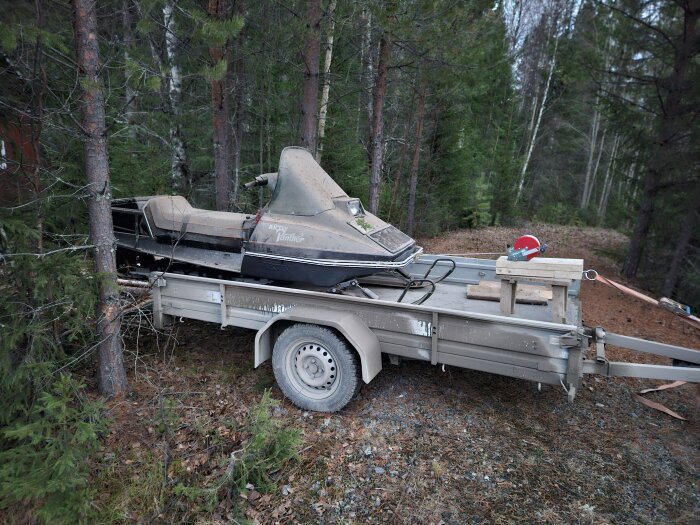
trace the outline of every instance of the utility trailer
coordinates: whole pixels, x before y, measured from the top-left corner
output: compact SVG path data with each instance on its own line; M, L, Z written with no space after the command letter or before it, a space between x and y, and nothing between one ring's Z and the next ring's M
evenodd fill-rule
M700 351L609 333L600 327L590 328L582 325L578 281L567 289L568 297L561 322L552 322L552 304L519 304L510 315L504 315L498 302L467 298L466 285L497 280L496 261L425 255L406 269L419 282L434 271L448 276L428 289L386 287L380 278L371 277L355 286L356 296L347 288L324 291L266 284L244 278L228 280L181 274L156 272L151 274L155 326L159 328L184 318L255 330L255 368L270 358L278 384L286 397L302 409L330 412L342 409L357 392L363 382L368 383L382 370L382 353L395 363L402 359L422 360L434 365L461 367L553 385L563 385L571 402L580 388L583 374L700 382ZM674 366L641 364L609 361L605 353L605 344L672 358Z

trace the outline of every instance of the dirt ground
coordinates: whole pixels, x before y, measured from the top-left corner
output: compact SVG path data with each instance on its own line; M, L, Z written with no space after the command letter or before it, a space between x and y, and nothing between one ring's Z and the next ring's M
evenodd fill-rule
M633 396L635 391L661 384L657 381L586 378L574 404L567 403L563 389L544 386L541 392L530 382L455 368L442 369L418 362L404 362L398 367L385 362L384 370L339 414L304 413L286 401L275 384L269 363L253 370L253 332L188 321L177 325L171 334L154 333L146 316L131 316L126 323L126 348L133 392L129 399L108 406L112 422L103 453L95 466L96 506L104 523L362 523L442 524L485 523L700 523L700 417L694 384L650 395L689 419L684 423L640 404ZM253 486L244 491L221 492L215 505L208 507L181 487L213 487L224 473L230 454L246 443L245 418L268 387L279 403L272 413L284 426L301 430L300 459L273 471L274 490L263 494ZM626 243L626 237L608 230L531 225L531 232L502 228L462 231L422 242L428 253L472 253L500 251L521 233L534 233L550 244L550 257L584 257L586 266L620 282L615 259ZM700 333L667 313L597 282L584 282L581 296L585 323L619 333L700 349ZM612 358L645 361L632 353L612 350ZM642 283L624 283L643 289Z

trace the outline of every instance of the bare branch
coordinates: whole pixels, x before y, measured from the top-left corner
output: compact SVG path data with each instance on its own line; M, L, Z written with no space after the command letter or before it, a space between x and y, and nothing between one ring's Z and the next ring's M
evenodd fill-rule
M614 5L605 3L601 0L593 0L598 5L616 12L628 18L638 24L658 34L671 45L674 50L676 46L672 39L661 29L642 19L637 17Z

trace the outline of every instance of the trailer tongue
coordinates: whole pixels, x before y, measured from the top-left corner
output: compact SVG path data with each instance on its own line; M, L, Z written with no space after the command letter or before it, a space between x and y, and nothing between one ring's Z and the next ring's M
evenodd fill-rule
M386 353L392 362L408 359L483 371L553 385L563 385L570 401L577 395L584 374L597 374L610 377L635 377L700 382L700 351L609 333L602 329L582 326L578 296L580 281L572 281L566 286L564 303L517 304L511 313L504 314L502 302L468 298L465 286L503 279L497 272L496 261L450 257L423 256L405 269L417 283L433 270L444 277L431 287L427 299L425 286L387 287L376 276L359 283L369 294L337 289L335 293L313 289L276 286L242 279L226 280L161 272L152 273L155 324L160 328L180 317L212 322L222 327L236 326L255 330L255 367L272 358L274 374L285 396L302 409L336 412L345 406L364 382L369 383L382 369L381 355ZM628 363L608 360L607 345L663 356L685 366ZM534 280L527 286L544 287L544 283ZM422 304L410 304L423 298Z

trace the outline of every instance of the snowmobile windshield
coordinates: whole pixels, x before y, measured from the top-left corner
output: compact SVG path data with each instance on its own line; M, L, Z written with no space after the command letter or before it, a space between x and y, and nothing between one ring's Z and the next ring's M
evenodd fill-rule
M335 207L333 199L347 197L347 195L321 167L307 150L295 147L288 147L283 150L281 154L276 185L269 206L269 212L278 214L306 216L313 216Z

